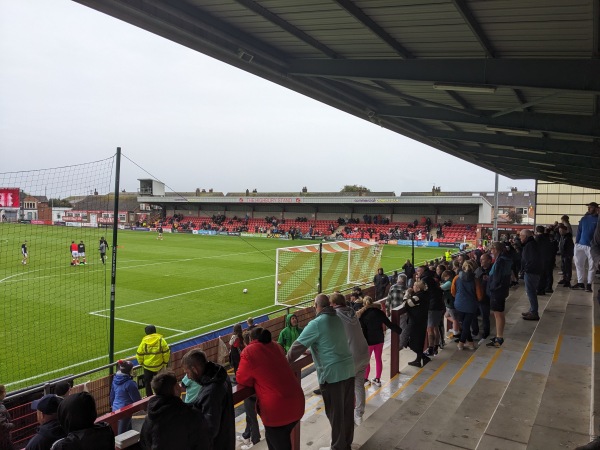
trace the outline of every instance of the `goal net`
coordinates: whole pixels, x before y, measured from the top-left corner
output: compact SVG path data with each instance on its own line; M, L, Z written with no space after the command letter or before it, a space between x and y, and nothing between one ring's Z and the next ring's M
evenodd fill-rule
M112 249L112 210L114 203L114 194L110 194L113 175L114 157L100 161L56 168L5 173L0 173L0 333L4 355L0 358L0 374L9 391L38 384L67 375L79 373L105 364L108 360L109 320L91 312L108 309L110 276L110 250L106 252L108 257L105 266L100 259L99 239L104 236ZM81 243L85 248L85 255L73 256L71 246L73 242L79 251Z
M293 247L279 248L276 255L276 269L275 304L292 305L311 300L319 291L319 278L322 265L322 285L321 292L329 293L335 290L343 290L353 285L370 281L380 266L381 256L381 250L379 245L374 243L357 241L341 241L330 243L323 243L321 253L319 244Z

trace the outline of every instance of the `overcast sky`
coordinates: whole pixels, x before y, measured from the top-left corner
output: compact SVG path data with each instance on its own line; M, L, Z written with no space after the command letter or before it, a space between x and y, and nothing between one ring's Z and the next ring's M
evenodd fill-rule
M429 191L434 184L445 190L493 190L495 174L286 89L69 0L0 0L0 172L19 171L76 164L107 158L120 146L125 155L176 191L192 191L199 187L228 193L249 190L294 192L305 186L311 191L338 191L346 184L361 184L375 191ZM133 192L138 188L137 178L150 177L125 159L122 164L121 187ZM515 185L521 190L534 189L533 180L513 180L500 177L501 191Z

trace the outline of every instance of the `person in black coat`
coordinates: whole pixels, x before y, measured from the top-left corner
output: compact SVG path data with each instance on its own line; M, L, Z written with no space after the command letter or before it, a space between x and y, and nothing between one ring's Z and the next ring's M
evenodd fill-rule
M418 278L425 283L427 287L426 291L429 299L429 307L427 329L427 333L428 349L425 355L429 357L437 354L439 346L441 342L440 323L441 323L446 309L443 296L443 292L440 286L437 274L428 267L424 265L418 267L416 271Z
M204 418L201 413L182 401L180 397L181 389L174 372L163 370L152 379L152 388L155 395L149 400L147 414L140 433L140 446L146 450L168 450L172 449L203 450L210 448L210 441Z
M410 260L407 259L405 264L402 267L403 270L407 278L407 280L412 280L414 275L415 275L415 269Z
M536 227L536 234L535 238L541 258L541 266L540 278L537 290L537 295L544 295L548 292L552 292L553 278L553 269L554 267L556 250L549 236L546 232L545 227L540 225Z
M561 261L562 279L557 283L567 288L571 288L572 267L574 252L574 248L573 235L568 231L568 227L562 224L558 225L560 236L559 247L559 251L561 255Z
M382 324L400 334L402 333L402 329L397 325L391 322L379 305L371 303L370 298L366 303L365 308L361 311L359 319L361 327L369 348L369 357L375 352L376 370L376 376L373 380L373 384L377 386L382 385L380 380L383 366L382 357L382 353L385 337ZM368 380L371 365L367 365L365 373L365 380Z
M385 297L386 293L386 289L389 284L389 277L384 274L383 268L379 268L376 275L374 276L373 281L376 291L376 296L375 301Z
M185 354L182 360L184 371L189 378L199 383L202 387L192 406L201 412L205 420L211 442L211 449L218 450L234 450L236 441L235 432L235 420L233 399L231 383L223 366L207 360L205 353L197 348Z
M530 305L529 311L522 313L523 319L528 320L539 320L538 308L537 289L539 283L540 275L542 271L542 262L537 243L534 238L532 230L521 230L520 235L522 243L521 260L521 264L524 276L526 291Z
M58 419L63 429L67 433L66 437L55 442L51 448L53 450L114 450L115 446L115 440L113 431L109 424L105 422L95 423L97 416L96 404L93 396L87 392L72 394L63 399L58 408Z
M423 354L425 342L429 308L429 296L426 291L427 287L424 281L420 280L415 283L414 289L408 289L405 295L405 305L407 309L408 318L410 326L409 348L417 354L416 359L408 363L409 365L419 367L428 363L431 359Z
M54 442L66 436L66 434L58 421L57 416L58 407L62 401L62 398L54 394L49 394L44 396L40 399L32 402L31 408L36 411L37 420L40 426L36 433L26 446L26 450L49 450Z

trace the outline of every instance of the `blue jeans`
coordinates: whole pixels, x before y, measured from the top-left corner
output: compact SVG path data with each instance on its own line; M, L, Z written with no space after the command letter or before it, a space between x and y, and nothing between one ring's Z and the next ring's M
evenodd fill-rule
M530 312L538 316L538 308L537 289L540 279L540 275L537 274L525 273L524 279L525 283L526 291L530 305Z

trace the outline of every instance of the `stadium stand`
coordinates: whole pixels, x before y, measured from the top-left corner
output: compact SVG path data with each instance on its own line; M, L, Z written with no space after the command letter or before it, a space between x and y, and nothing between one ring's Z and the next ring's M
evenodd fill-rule
M473 449L502 448L554 448L558 446L573 448L587 443L598 431L598 411L600 404L597 386L600 379L600 295L596 294L590 303L587 292L564 289L539 298L541 321L533 322L521 320L521 313L529 305L523 287L512 288L507 302L505 343L500 349L481 346L474 351L460 351L451 343L424 368L412 368L405 365L413 356L412 352L398 350L398 336L391 332L387 340L389 347L385 360L389 375L381 388L371 388L365 422L356 430L355 443L363 450L382 448L446 448L450 446ZM315 417L302 422L294 437L294 450L328 444L328 425L323 416L307 407L307 414ZM116 427L118 419L144 408L147 398L116 413L109 413L108 396L110 376L89 382L86 387L96 398L101 419ZM10 409L20 436L18 443L23 444L34 433L35 421L29 402ZM216 339L195 346L204 350L212 361L217 359L219 343ZM260 324L270 329L275 338L283 327L283 317L277 317ZM179 377L183 375L180 361L187 348L173 353L171 367ZM295 312L302 327L314 316L314 308L305 308ZM235 390L235 401L240 401L252 394L251 390ZM309 359L298 362L294 369L299 376ZM398 323L401 310L393 311L392 320ZM303 387L310 392L313 386L303 379ZM73 388L75 392L85 387L79 384ZM371 293L372 287L364 290L365 295Z

